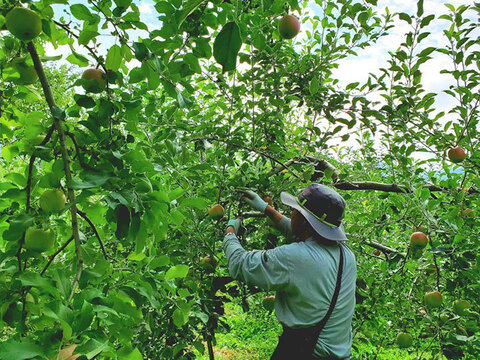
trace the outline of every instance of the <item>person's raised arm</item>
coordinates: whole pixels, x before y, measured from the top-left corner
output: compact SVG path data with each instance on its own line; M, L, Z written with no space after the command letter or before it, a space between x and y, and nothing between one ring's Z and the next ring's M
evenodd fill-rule
M278 228L286 237L290 236L291 230L290 219L284 216L276 210L265 201L257 194L251 190L243 191L245 195L244 199L251 207L260 212L268 216L272 221L276 228Z

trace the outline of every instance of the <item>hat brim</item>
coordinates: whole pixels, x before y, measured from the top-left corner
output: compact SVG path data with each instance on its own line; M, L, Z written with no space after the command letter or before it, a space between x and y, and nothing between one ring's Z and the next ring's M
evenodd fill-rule
M280 197L282 202L286 205L291 207L299 211L305 218L316 232L323 237L329 240L336 241L347 241L348 239L346 236L344 228L342 224L337 227L328 225L322 222L317 219L300 205L295 197L288 193L282 192Z

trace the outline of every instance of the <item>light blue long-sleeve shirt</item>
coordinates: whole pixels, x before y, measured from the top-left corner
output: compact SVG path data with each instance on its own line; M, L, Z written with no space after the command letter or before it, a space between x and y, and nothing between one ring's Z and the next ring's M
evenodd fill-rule
M223 248L228 261L230 275L234 278L242 281L249 285L254 285L263 289L276 291L275 307L277 320L282 324L292 328L311 326L316 324L323 318L327 311L335 289L338 271L339 255L339 248L335 246L325 246L310 238L303 242L296 242L269 250L259 250L247 251L242 247L235 234L231 233L225 236L223 243ZM341 288L335 308L320 335L314 353L318 357L335 356L341 359L349 358L352 344L351 325L355 303L355 286L357 270L354 254L347 246L343 246L344 254L344 264ZM291 236L290 218L282 217L278 227L287 236Z

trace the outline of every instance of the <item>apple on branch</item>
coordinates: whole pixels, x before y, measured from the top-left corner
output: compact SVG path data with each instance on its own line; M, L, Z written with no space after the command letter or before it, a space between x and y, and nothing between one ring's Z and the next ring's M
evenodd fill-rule
M300 22L295 16L286 14L280 20L278 24L278 29L281 36L286 39L291 39L295 37L299 32L300 28Z
M5 18L5 22L6 26L10 33L19 39L25 41L30 41L37 37L41 33L42 29L42 23L40 18L37 13L27 8L17 7L8 12Z
M459 163L466 159L466 154L463 148L457 146L448 150L447 154L449 159L454 163Z
M104 75L103 71L98 69L92 68L84 71L81 78L83 80L82 87L88 92L98 93L104 90L106 86L106 81L103 75Z

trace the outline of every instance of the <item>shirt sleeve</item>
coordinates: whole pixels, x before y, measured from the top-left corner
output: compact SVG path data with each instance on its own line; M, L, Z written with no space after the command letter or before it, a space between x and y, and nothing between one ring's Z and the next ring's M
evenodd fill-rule
M277 229L287 238L289 239L292 237L291 220L291 219L285 216L282 216L282 217L278 223L275 225L277 225Z
M223 248L227 258L229 267L229 272L232 278L243 281L248 285L254 285L265 290L287 290L290 281L291 267L291 260L281 246L270 250L259 250L247 251L242 247L235 234L230 233L225 236L223 243Z

